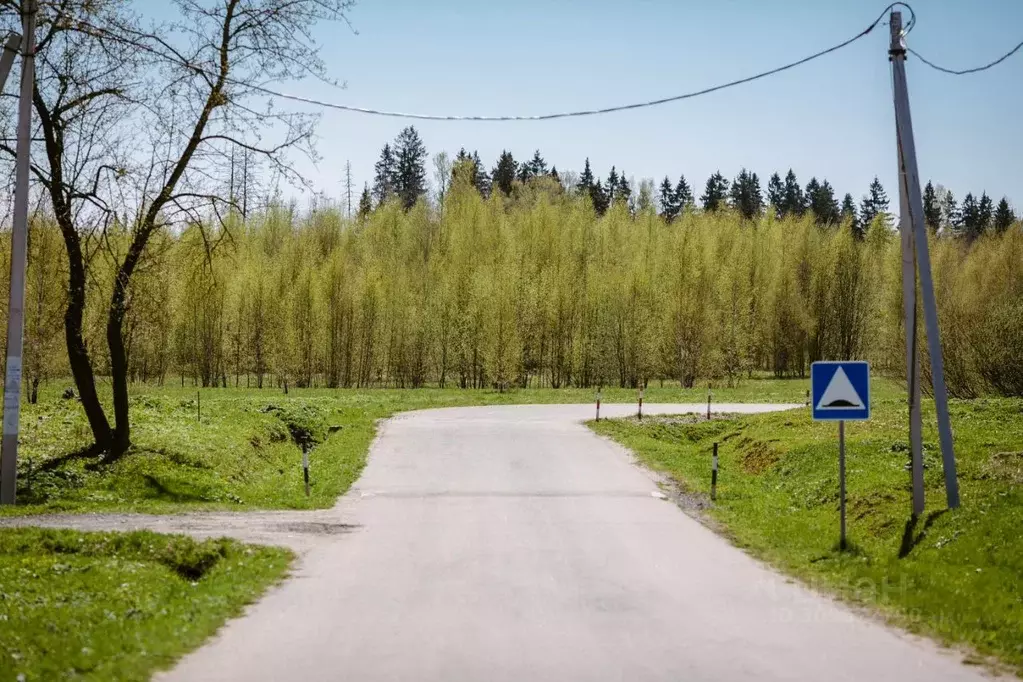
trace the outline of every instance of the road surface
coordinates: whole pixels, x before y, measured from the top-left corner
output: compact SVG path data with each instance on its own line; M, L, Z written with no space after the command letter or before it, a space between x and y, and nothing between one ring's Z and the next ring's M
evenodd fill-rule
M587 430L579 421L591 417L590 406L523 406L432 410L401 415L387 422L373 446L364 475L333 511L353 530L330 536L306 552L296 574L160 679L165 682L296 680L536 681L541 680L705 681L980 680L982 673L928 642L906 636L784 580L661 498L653 478L631 462L627 452ZM772 406L718 406L721 411L766 410ZM631 413L632 406L604 406L606 415ZM646 412L679 412L679 406L650 405Z

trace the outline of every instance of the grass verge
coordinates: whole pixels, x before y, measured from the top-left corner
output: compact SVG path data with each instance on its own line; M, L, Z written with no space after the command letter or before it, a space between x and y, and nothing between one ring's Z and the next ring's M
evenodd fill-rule
M274 389L202 389L167 387L132 387L133 448L118 462L102 466L70 455L92 442L79 402L60 398L65 384L53 384L43 391L38 404L23 407L17 507L0 507L0 515L65 511L140 511L161 513L193 509L328 508L352 485L362 470L378 421L400 411L437 407L529 403L585 403L593 400L594 391L581 389L471 390L448 389L364 390L292 389L288 395ZM714 388L714 402L802 402L807 381L752 379L732 388ZM674 387L649 387L646 402L706 402L706 388L684 390ZM305 498L301 466L301 445L310 448L312 493ZM604 389L604 402L635 402L635 390Z
M153 672L170 667L181 655L196 647L286 573L292 557L288 550L242 545L229 539L196 541L186 537L137 532L123 534L28 529L0 529L0 679L20 681L78 679L112 682L148 680Z
M998 659L1023 674L1023 555L1018 540L1023 521L1023 400L993 399L953 402L951 408L962 497L961 509L946 511L942 466L933 412L925 410L925 473L928 510L918 522L911 521L905 403L876 397L872 420L847 424L847 495L850 551L837 552L838 526L837 425L812 422L808 410L708 421L685 418L657 418L601 421L590 426L632 450L643 463L670 476L685 493L708 500L712 443L719 442L720 466L717 503L706 505L706 513L733 542L773 565L847 601L874 609L903 627Z

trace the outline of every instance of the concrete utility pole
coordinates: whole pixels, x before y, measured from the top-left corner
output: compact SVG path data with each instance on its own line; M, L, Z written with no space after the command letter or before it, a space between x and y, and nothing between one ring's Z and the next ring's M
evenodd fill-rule
M11 259L10 294L6 371L4 391L2 444L0 444L0 504L15 504L16 495L17 453L18 444L23 341L25 287L27 252L32 99L34 84L34 69L36 0L25 0L22 5L22 67L16 152L16 180ZM9 73L10 65L5 66L4 76ZM5 53L3 60L14 59Z
M907 365L913 493L913 513L918 516L924 510L920 404L919 364L917 353L916 281L918 276L931 363L933 388L945 480L948 508L956 508L960 504L940 337L929 251L908 95L905 67L905 51L901 12L893 11L890 16L891 40L889 55L892 67L900 185L900 227L902 234L903 294L907 347Z

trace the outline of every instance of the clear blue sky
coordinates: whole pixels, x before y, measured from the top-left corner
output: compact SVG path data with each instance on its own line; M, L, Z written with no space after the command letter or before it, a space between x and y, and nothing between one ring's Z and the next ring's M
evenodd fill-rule
M819 0L630 0L518 0L514 3L473 0L361 0L350 14L358 36L338 24L324 25L317 33L331 74L348 83L345 92L309 82L281 86L282 90L354 105L440 114L529 114L612 105L676 94L747 75L809 54L857 34L881 12L886 2ZM430 152L477 149L489 168L505 147L521 160L537 149L560 169L580 170L587 155L597 173L605 175L613 164L637 179L683 173L700 192L708 175L718 168L730 179L744 166L759 173L763 186L772 172L793 167L803 185L813 175L830 180L840 195L848 191L859 201L875 173L896 201L894 126L886 26L878 26L873 33L842 51L781 75L700 98L632 112L552 122L479 123L415 122ZM1016 208L1023 206L1023 52L999 66L978 75L955 77L937 73L910 57L908 75L921 176L949 187L960 201L967 191L1008 197ZM914 0L918 23L909 38L911 46L942 65L959 68L989 61L1023 39L1023 3L1019 0ZM319 129L321 162L305 170L320 189L338 194L345 160L351 160L358 185L369 180L380 149L407 121L325 110Z

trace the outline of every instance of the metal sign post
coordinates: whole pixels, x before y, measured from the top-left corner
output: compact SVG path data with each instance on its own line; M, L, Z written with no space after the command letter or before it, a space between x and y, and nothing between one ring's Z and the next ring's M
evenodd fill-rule
M840 550L844 551L847 546L846 519L846 478L845 455L845 420L839 420L839 464L840 510L840 540L839 544Z
M25 286L27 253L32 100L34 85L35 23L36 8L34 0L27 0L22 4L23 12L21 92L20 96L16 151L16 182L12 238L9 315L7 341L7 356L3 406L3 432L0 447L0 504L15 504L16 498L17 455L22 365ZM3 62L10 58L6 53Z
M840 533L839 547L843 552L847 547L846 499L846 467L845 424L846 420L868 420L870 415L869 365L865 362L854 361L842 362L825 362L816 362L811 365L811 405L813 419L819 421L838 421L839 447L839 499Z
M903 266L904 310L907 333L907 374L910 382L909 389L910 434L913 475L913 512L918 515L923 512L923 487L922 448L920 444L919 387L918 362L916 358L916 279L909 270L912 265L918 277L932 372L932 382L942 456L948 508L957 508L960 503L940 336L920 184L907 88L901 12L892 12L890 16L891 42L889 53L892 66L895 115L899 164Z

